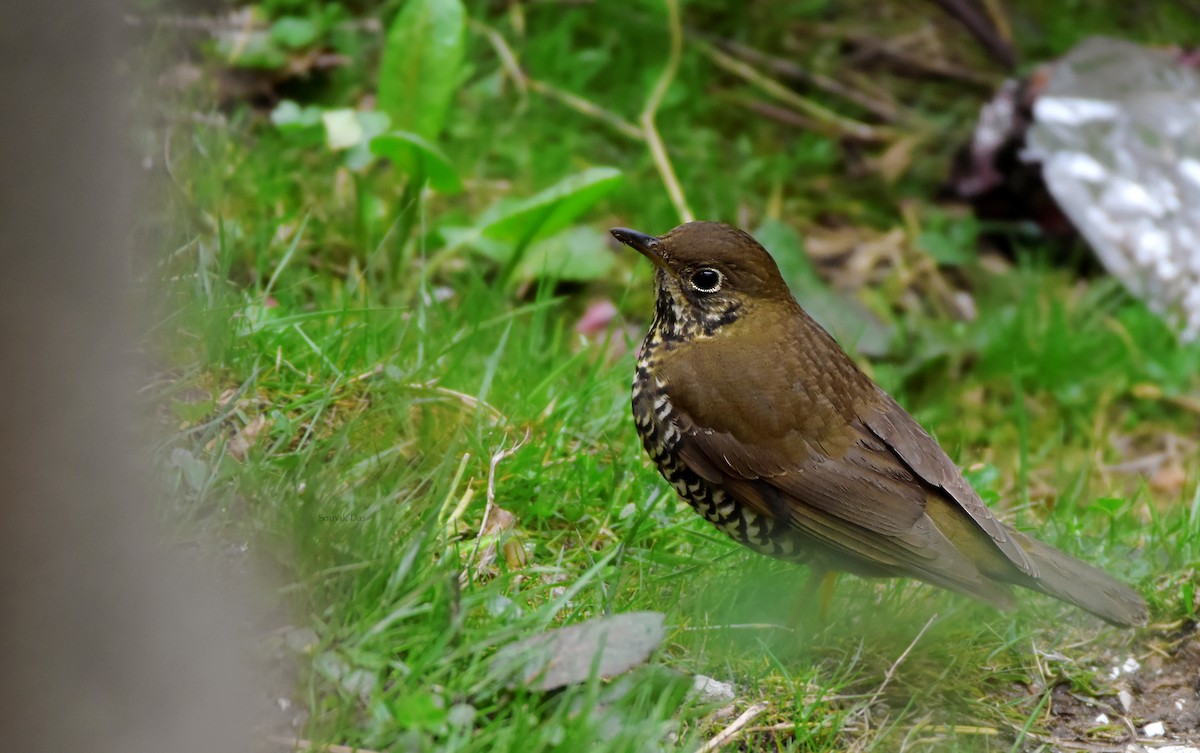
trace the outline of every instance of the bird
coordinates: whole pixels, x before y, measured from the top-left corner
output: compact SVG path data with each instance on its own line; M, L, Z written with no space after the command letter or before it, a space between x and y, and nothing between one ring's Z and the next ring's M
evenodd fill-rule
M699 221L683 224L658 237L622 227L609 231L617 240L646 256L655 266L656 299L653 319L637 357L632 392L633 419L646 454L678 495L713 526L750 549L775 558L809 564L815 575L841 571L867 577L912 577L1007 610L1016 608L1012 585L1033 590L1074 605L1119 627L1145 626L1148 606L1138 592L1107 574L1000 521L983 502L936 440L883 389L874 383L793 297L770 253L749 234L725 223Z

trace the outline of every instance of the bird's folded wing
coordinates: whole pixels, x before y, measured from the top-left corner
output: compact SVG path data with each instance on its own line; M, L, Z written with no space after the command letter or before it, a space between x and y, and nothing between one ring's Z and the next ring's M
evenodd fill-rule
M811 507L872 532L893 536L909 531L924 513L928 490L885 444L863 426L854 427L858 437L835 458L800 437L778 438L769 445L756 445L723 431L693 426L677 406L677 418L681 427L680 455L685 462L709 482L720 484L729 479L762 480L779 490L791 503ZM775 517L782 517L779 510L765 509L758 512Z
M930 485L942 489L992 540L1004 555L1022 572L1034 578L1038 577L1037 568L1024 550L1007 531L1006 527L996 518L966 481L961 472L931 436L889 396L879 390L882 400L876 403L876 409L865 412L863 423L880 439L918 476Z
M1036 566L974 492L936 441L887 394L876 386L845 355L828 357L816 375L788 351L760 365L754 377L732 366L750 358L739 344L728 341L705 342L704 358L666 359L660 370L681 436L680 451L687 463L710 482L721 483L721 478L765 479L796 501L881 535L896 536L909 530L924 516L931 493L960 511L1019 571L1036 578ZM703 369L696 364L725 364L722 368Z
M889 537L902 537L926 518L926 509L932 494L962 510L978 528L1020 571L1036 577L1036 570L1026 554L974 492L933 438L887 396L881 393L897 412L869 411L864 419L845 424L853 440L823 447L796 436L778 437L765 447L711 427L699 428L678 405L675 410L681 431L679 451L683 460L707 481L720 484L737 479L766 482L778 491L787 504L820 511L833 520L843 521L866 531ZM745 500L760 513L780 520L786 511L767 498ZM790 515L796 520L804 517L802 509ZM913 549L901 546L911 556ZM839 455L826 454L840 449ZM922 537L908 543L916 545Z
M923 515L906 531L893 535L882 535L817 507L796 503L767 481L727 477L722 488L740 502L756 510L786 510L786 521L809 542L820 545L826 554L835 557L833 562L826 560L824 565L847 569L865 575L901 575L912 576L986 601L1001 609L1011 609L1014 603L1009 589L985 575L971 558L958 549L928 516Z

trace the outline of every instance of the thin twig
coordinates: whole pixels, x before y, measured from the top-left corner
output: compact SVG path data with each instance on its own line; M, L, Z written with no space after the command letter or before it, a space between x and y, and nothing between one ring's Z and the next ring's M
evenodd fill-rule
M905 50L898 40L885 41L863 34L859 34L831 24L817 24L812 27L812 32L824 38L842 39L858 49L849 55L847 62L851 65L865 63L874 58L881 58L890 72L905 76L907 68L909 73L957 81L991 90L999 83L994 76L981 74L966 68L952 66L932 57L913 54Z
M480 541L484 537L490 516L495 506L495 482L496 468L501 461L515 454L530 437L530 432L527 428L524 437L510 448L506 449L502 447L492 455L489 465L485 512L481 522L479 531L477 535L476 550Z
M897 669L905 660L917 643L937 618L938 616L935 612L916 635L905 650L901 654L886 672L882 682L864 706L864 708L870 707L877 701L892 679Z
M732 624L709 625L697 626L685 626L679 629L685 632L695 632L734 629L759 630L782 630L788 632L795 632L794 628L784 625L769 623L734 623Z
M638 141L644 141L644 134L636 125L586 99L529 76L523 69L515 52L502 35L490 26L473 19L468 22L471 29L484 36L494 48L506 73L512 78L521 95L523 107L528 90L532 90L588 117L601 121L628 138Z
M769 706L764 703L759 703L751 706L724 729L698 749L695 753L712 753L729 742L751 721L763 713Z
M1012 25L1002 4L1002 0L983 0L982 4L984 12L989 19L993 28L997 34L1010 49L1014 49Z
M655 85L639 117L639 125L634 125L617 114L581 97L529 76L523 69L515 52L500 33L477 20L470 20L470 28L485 37L494 48L504 69L524 98L526 90L531 90L556 101L572 110L606 124L624 136L647 144L656 167L681 220L687 222L694 219L655 123L655 116L676 73L682 52L682 28L677 0L664 0L670 21L671 42L667 64Z
M486 534L489 521L495 508L496 469L500 462L516 453L528 440L531 434L527 427L523 437L510 448L505 449L502 445L492 456L489 463L485 511L468 562L474 563L474 576L478 577L480 568L485 564L478 558L479 549ZM466 579L469 570L465 568L460 578ZM484 559L488 559L486 549Z
M1015 66L1016 56L1011 44L1000 36L987 15L981 12L975 4L961 0L934 0L935 4L960 24L979 41L991 57L1003 65L1007 71Z
M720 39L713 42L717 48L741 59L749 64L762 66L776 75L801 81L823 91L848 101L860 107L886 122L895 122L901 115L898 104L889 97L885 99L853 88L849 85L833 78L806 69L786 59L771 55L749 46L732 40Z
M793 721L791 722L784 722L768 725L760 725L746 728L746 733L760 733L769 732L773 733L786 732L792 732L798 728L806 728L818 726L819 723L806 723Z
M655 126L655 116L676 73L681 56L683 35L678 0L663 0L667 10L670 30L670 45L667 63L655 84L639 118L643 134L661 178L682 222L691 222L694 217L688 205L682 188L675 174L664 144Z
M404 385L408 389L433 392L456 400L473 409L483 409L492 416L495 421L506 424L507 419L498 409L485 401L481 401L477 397L452 389L432 384L411 383Z
M763 116L792 127L815 131L820 131L821 129L816 121L790 109L758 99L746 99L745 106Z
M528 77L521 68L515 53L501 34L491 27L471 17L468 21L469 27L486 38L494 49L503 67L520 93L520 107L524 107L527 100L528 90Z
M767 94L795 109L812 119L819 125L819 130L828 135L840 138L850 137L861 141L879 142L888 140L892 135L890 129L872 126L838 114L802 96L776 80L762 73L752 66L711 45L700 43L703 48L719 67L751 84Z
M530 77L527 81L531 89L560 103L586 116L591 117L608 125L623 135L641 142L645 137L644 133L636 126L618 115L574 94L558 88L548 83Z

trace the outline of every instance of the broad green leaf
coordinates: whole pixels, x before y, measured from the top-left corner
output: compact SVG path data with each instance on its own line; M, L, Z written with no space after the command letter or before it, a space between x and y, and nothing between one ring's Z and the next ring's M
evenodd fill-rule
M277 20L271 25L270 34L272 40L289 49L297 49L309 46L319 37L320 30L316 23L307 18L292 16L287 16Z
M553 278L570 281L589 281L603 278L610 272L616 260L608 245L608 235L590 226L574 226L553 236L541 240L531 245L517 268L517 276L521 279Z
M936 261L940 264L952 266L960 266L968 263L974 258L973 241L969 244L964 244L960 238L937 231L926 231L919 234L917 238L916 245L926 252Z
M978 223L972 218L955 217L941 211L929 211L924 219L924 227L917 237L916 245L927 253L941 265L959 266L968 264L977 258L976 248L980 231Z
M371 142L389 129L390 123L389 117L384 113L368 111L364 112L359 111L356 115L361 129L361 139L346 154L345 161L347 168L356 171L361 171L374 163L375 157L370 148Z
M293 100L284 99L270 112L270 118L273 124L282 131L301 130L316 126L322 123L323 110L319 106L311 105L301 106Z
M457 193L462 190L461 180L444 153L431 143L416 134L399 131L392 131L373 138L370 143L370 149L373 154L388 158L399 166L414 166L419 164L425 176L435 190L446 194Z
M218 37L215 44L216 53L231 66L241 68L275 70L286 66L288 59L286 53L267 31L256 30L244 32L239 30L235 33L227 33Z
M377 99L378 108L389 115L397 130L416 134L429 141L434 141L442 129L450 100L458 86L463 61L466 13L460 0L408 0L395 19L388 32L380 66Z
M486 220L480 224L482 234L493 239L510 241L520 245L555 234L569 226L583 213L618 186L623 176L617 169L606 167L595 167L565 178L553 186L525 199L499 205L486 213Z
M513 244L484 237L478 227L447 226L438 227L438 231L447 249L468 248L485 256L499 263L503 263L512 256Z
M437 728L443 724L447 718L446 704L441 696L418 691L399 695L391 704L390 710L396 722L402 729L413 728Z

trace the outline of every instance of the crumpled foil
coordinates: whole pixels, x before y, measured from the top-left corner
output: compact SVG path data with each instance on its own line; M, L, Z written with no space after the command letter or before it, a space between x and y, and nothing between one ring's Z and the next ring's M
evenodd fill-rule
M1048 189L1112 275L1177 328L1185 341L1200 337L1200 74L1175 54L1109 38L1093 38L1083 42L1055 64L1046 88L1034 103L1034 120L1022 158L1040 163Z

